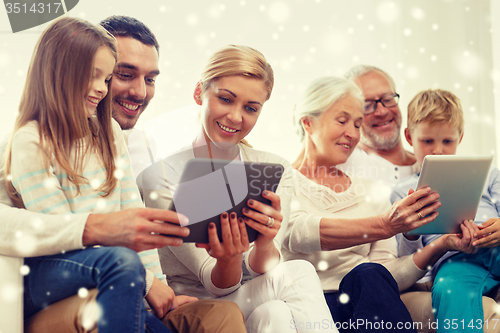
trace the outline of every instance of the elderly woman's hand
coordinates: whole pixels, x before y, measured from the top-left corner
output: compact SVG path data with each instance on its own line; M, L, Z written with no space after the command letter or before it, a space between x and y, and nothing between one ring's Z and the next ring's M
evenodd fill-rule
M435 210L441 206L441 204L438 200L440 195L436 192L432 193L430 187L426 187L416 191L410 190L408 196L394 203L391 209L382 216L383 227L387 229L390 235L407 232L433 221L439 215Z

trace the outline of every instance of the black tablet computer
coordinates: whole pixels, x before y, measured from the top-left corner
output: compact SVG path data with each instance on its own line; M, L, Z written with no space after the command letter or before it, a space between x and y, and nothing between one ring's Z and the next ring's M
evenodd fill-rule
M213 221L216 225L219 238L222 242L220 223L220 215L224 212L230 213L235 211L238 217L243 217L242 209L247 206L247 202L250 198L270 205L270 201L261 196L264 190L275 192L285 169L280 164L249 162L196 158L188 161L184 169L179 183L174 188L173 200L170 209L183 214L189 218L190 235L183 238L184 242L208 243L208 224ZM257 238L258 232L247 225L247 231L250 243Z
M485 184L488 177L489 171L492 161L493 156L467 156L445 155L428 155L424 159L421 173L418 182L417 189L427 186L440 194L441 207L437 210L439 214L435 220L408 233L409 235L432 234L461 233L460 224L465 220L474 220Z

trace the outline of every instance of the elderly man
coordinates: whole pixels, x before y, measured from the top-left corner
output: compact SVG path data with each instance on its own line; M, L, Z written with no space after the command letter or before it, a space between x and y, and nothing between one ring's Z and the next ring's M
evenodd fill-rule
M169 245L177 246L183 243L176 237L169 237L164 235L184 236L188 233L183 228L168 223L160 224L156 221L170 221L175 223L178 214L170 211L145 208L106 214L76 214L69 220L65 216L39 214L13 208L5 189L3 170L0 171L0 210L3 214L2 229L0 233L0 254L14 256L39 256L50 255L94 245L113 246L124 246L137 251L150 250ZM118 60L114 70L111 91L113 98L113 116L123 129L132 129L154 95L156 78L160 73L158 68L159 46L154 34L141 22L133 18L121 16L113 16L101 22L101 25L117 38ZM210 300L193 302L193 299L185 296L176 296L171 303L166 297L172 290L165 284L161 283L154 284L148 295L148 301L155 314L174 332L245 332L244 319L241 312L234 303ZM55 303L26 320L26 332L97 332L94 315L96 290L91 290L86 297L74 296ZM19 233L32 239L36 245L31 253L26 253L15 244ZM41 220L45 228L32 228L33 219Z
M381 195L386 194L389 200L391 187L400 180L419 172L414 155L403 148L401 137L401 130L402 116L398 105L399 95L396 91L395 83L391 76L381 69L373 66L363 65L358 65L349 70L344 76L351 80L362 90L365 100L364 117L361 129L361 138L358 146L346 162L341 167L346 171L361 177L371 178L381 183ZM432 287L432 280L425 283L417 283L400 296L408 309L414 322L422 324L422 332L434 332L438 324L442 325L444 323L435 323L430 292ZM500 315L495 312L496 304L494 300L488 297L483 297L484 319L492 322L500 320ZM485 327L485 332L493 332Z
M354 67L346 73L345 77L356 83L363 93L365 98L364 119L361 128L361 138L358 146L347 161L341 167L346 171L361 177L373 178L384 184L391 186L401 179L405 178L417 172L416 165L416 160L413 154L404 149L401 138L401 130L402 116L398 105L399 95L396 91L395 82L385 71L373 66L360 65Z

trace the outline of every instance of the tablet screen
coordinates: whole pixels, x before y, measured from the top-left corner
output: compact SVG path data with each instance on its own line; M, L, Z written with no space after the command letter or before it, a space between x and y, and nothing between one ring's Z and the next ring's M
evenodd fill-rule
M284 170L282 165L278 164L221 160L196 158L188 161L182 174L179 184L174 187L173 200L170 209L174 210L187 216L189 220L190 235L182 239L186 242L208 243L208 224L213 221L216 225L219 238L222 242L220 223L220 215L224 212L236 212L239 217L244 217L242 209L247 206L247 202L250 198L270 205L270 201L262 197L262 191L269 190L275 193ZM256 239L258 232L247 225L247 231L250 243Z
M437 210L439 214L437 218L433 221L408 233L416 235L421 234L434 234L461 233L460 224L465 220L474 220L485 184L488 176L493 156L467 156L445 155L427 155L424 160L418 184L417 189L428 186L434 191L440 194L441 207Z

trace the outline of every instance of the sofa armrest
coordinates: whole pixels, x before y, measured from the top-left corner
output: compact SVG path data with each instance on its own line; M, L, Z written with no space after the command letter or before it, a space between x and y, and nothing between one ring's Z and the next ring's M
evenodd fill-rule
M23 333L23 281L20 269L23 264L23 258L4 256L0 255L0 332Z

